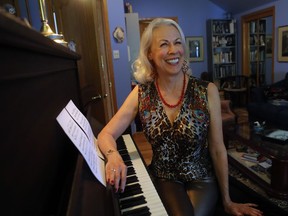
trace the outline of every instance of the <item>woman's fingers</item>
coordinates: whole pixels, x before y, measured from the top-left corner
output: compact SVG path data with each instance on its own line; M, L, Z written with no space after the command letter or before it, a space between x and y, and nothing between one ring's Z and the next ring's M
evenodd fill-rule
M125 166L126 167L122 170L121 175L121 183L120 187L121 191L119 192L124 192L125 187L126 185L127 171L127 167Z
M112 167L107 165L106 168L106 177L107 183L114 186L115 192L118 192L120 188L120 192L123 192L125 188L126 182L127 169L126 165L121 165L116 168Z

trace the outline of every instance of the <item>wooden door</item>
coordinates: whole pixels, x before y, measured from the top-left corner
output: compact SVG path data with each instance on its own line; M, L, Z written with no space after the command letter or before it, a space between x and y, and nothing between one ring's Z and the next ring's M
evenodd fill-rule
M67 42L74 41L76 45L76 52L81 55L81 59L78 63L78 67L80 80L80 85L82 89L83 101L85 108L89 107L89 111L94 118L104 125L107 123L114 114L116 110L116 100L114 84L114 77L111 53L111 46L110 44L108 23L106 2L100 0L90 1L68 0L60 0L58 1L54 1L54 9L57 15L57 19L58 31L63 33L64 37Z

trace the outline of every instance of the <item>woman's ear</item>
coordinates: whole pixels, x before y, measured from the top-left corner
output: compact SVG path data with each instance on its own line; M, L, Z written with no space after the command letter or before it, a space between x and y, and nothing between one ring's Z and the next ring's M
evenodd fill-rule
M150 61L154 58L152 58L152 53L150 51L148 54L148 58Z

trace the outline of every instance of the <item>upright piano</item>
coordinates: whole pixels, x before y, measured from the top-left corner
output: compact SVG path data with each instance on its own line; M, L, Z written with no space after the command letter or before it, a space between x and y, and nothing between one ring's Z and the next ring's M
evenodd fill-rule
M0 73L0 117L1 121L0 128L1 137L0 146L1 169L0 188L0 214L5 216L14 215L44 216L65 215L69 216L90 215L96 216L117 215L167 215L146 169L139 153L130 136L126 135L119 138L119 150L129 169L129 174L126 192L122 194L114 193L113 188L105 187L94 177L87 164L57 122L56 117L71 99L80 110L82 106L77 67L77 61L81 56L43 36L37 31L29 28L17 18L0 11L0 60L1 64ZM101 128L95 127L94 132L96 136Z

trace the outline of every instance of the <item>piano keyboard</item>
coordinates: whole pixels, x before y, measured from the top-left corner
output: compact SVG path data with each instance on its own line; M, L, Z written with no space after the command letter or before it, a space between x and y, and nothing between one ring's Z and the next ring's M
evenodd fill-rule
M129 216L136 215L134 216L146 215L161 216L168 215L157 192L147 171L142 159L139 154L137 149L130 135L127 134L120 137L117 141L118 150L128 168L127 173L127 180L125 189L124 193L119 193L119 206L122 216Z

